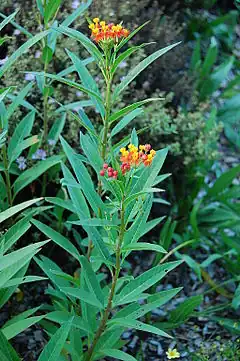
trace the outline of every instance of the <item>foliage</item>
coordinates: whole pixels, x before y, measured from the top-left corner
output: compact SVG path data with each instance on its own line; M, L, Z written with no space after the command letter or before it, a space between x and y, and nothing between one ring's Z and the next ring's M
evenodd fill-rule
M238 14L234 11L224 16L204 16L180 27L178 15L163 17L164 12L155 0L151 6L146 6L146 0L131 3L133 22L129 17L129 3L102 0L93 4L91 0L83 1L69 15L71 3L58 0L36 0L20 17L17 10L8 15L0 14L2 35L0 41L6 56L0 68L0 75L3 86L0 92L0 223L4 222L0 239L0 307L8 301L21 284L46 279L38 276L26 276L27 269L32 258L50 281L46 292L52 303L27 310L6 322L0 332L0 355L3 360L21 360L7 340L39 321L49 340L38 361L56 360L89 361L107 358L137 360L123 351L122 333L129 328L163 337L170 338L174 330L191 318L203 315L225 327L229 332L239 335L239 326L233 318L240 305L239 266L239 165L229 170L208 185L203 179L218 156L219 136L223 125L225 134L235 146L239 145L238 135L233 131L239 120L239 66L234 46ZM182 289L178 287L158 291L159 281L168 282L167 274L183 262L197 275L198 286L204 281L211 287L205 293L216 292L230 301L202 311L203 295L193 293L163 318L151 318L151 312L174 298ZM50 251L47 256L35 256L47 242L46 236L72 265L70 270L54 261ZM136 252L140 252L140 257L155 253L152 264L134 275L131 264ZM207 271L216 263L220 263L231 278L219 285ZM235 357L239 349L226 345L219 353L219 359ZM102 15L111 16L111 23L87 17L89 5L95 17L100 6ZM231 305L231 313L226 318L217 312ZM149 233L158 225L160 230L159 241ZM170 204L166 198L173 202L169 216L163 224L165 211ZM35 233L40 242L28 244L28 236ZM192 356L207 360L211 355L203 352ZM180 45L177 41L184 38L184 29L188 30L187 41ZM161 197L163 190L159 186L163 181L168 193ZM22 236L28 245L15 245ZM139 16L144 21L137 28L136 20ZM199 259L196 251L204 251L204 257ZM211 2L203 5L210 9L215 3ZM11 4L5 0L4 5L9 10ZM179 352L174 349L172 354L179 358ZM153 18L151 26L147 18ZM171 345L167 354L171 357ZM169 263L172 255L176 260ZM194 50L190 60L191 46Z
M22 211L22 216L13 226L9 226L8 230L0 237L1 254L0 255L0 307L1 309L4 305L17 290L19 286L26 283L44 280L44 277L32 276L26 276L27 269L32 259L48 241L41 242L30 245L11 252L11 249L19 239L21 237L28 231L31 226L30 221L32 216L42 211L41 207L32 209L24 215L24 209L28 208L41 200L42 199L34 199L9 208L5 211L0 213L0 223L11 220L13 216ZM14 353L7 341L23 331L23 330L40 321L45 316L32 316L40 307L28 310L27 311L19 314L6 322L1 329L0 353L4 358L7 354L6 350L7 348L12 355Z
M197 354L195 354L191 355L193 361L200 361L217 360L221 361L230 360L234 360L238 361L240 360L239 339L234 342L221 343L221 338L219 337L212 343L211 347L207 347L203 344L201 348Z

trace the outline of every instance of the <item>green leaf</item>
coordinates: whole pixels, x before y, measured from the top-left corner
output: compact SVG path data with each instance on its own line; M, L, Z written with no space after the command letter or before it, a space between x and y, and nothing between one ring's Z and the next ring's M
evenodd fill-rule
M15 63L18 58L22 55L30 48L39 41L48 35L50 32L51 31L47 30L36 35L31 38L16 50L8 59L0 69L0 79L6 71Z
M132 69L124 79L115 89L113 95L113 101L117 101L116 100L119 95L128 85L130 83L148 66L154 61L167 52L176 46L180 44L180 42L171 45L157 51L149 56L138 64L135 68Z
M76 212L81 220L82 219L90 218L90 215L88 207L85 199L81 191L78 186L78 184L74 178L71 174L71 173L63 164L62 166L64 177L67 183L75 184L77 186L73 187L71 186L66 186L68 187L68 191L75 207L76 208ZM97 228L84 226L83 228L85 229L88 234L89 238L93 241L94 246L98 249L99 253L104 259L108 259L110 256L109 252L100 234L97 230ZM88 186L89 188L89 183Z
M96 215L99 211L99 207L103 212L104 210L104 204L99 196L95 190L93 183L89 174L86 168L83 164L83 163L80 159L76 157L76 154L66 141L61 137L61 142L66 155L72 167L73 168L81 187L84 194L91 206Z
M100 97L101 101L100 101L93 96L90 96L91 99L96 108L99 112L101 115L103 119L105 114L105 109L103 105L103 101L99 90L95 80L94 79L91 75L88 70L84 65L82 61L73 53L67 50L67 53L74 65L82 82L83 85L87 88L91 90L95 93Z
M199 90L200 96L200 100L203 100L210 95L219 88L222 83L226 78L233 65L234 61L234 57L229 57L225 62L216 68L211 74L208 79L201 83L201 86Z
M21 149L19 149L20 145L26 137L30 135L33 125L35 118L35 113L36 112L32 111L25 116L17 126L11 138L9 144L8 149L9 167L13 161L21 154Z
M160 307L167 302L173 298L178 293L183 289L181 288L174 288L176 289L172 289L165 291L159 292L148 297L147 298L147 302L141 306L138 302L132 303L127 306L126 306L119 311L114 315L114 318L124 318L131 317L129 318L136 319L142 317L147 313L152 311Z
M30 38L34 36L28 31L24 28L15 22L16 21L10 20L12 21L8 22L12 24L10 25L14 25L12 26L19 30L28 37L30 37ZM7 19L7 16L1 13L0 14L0 18Z
M44 16L44 12L42 0L36 0L37 6L40 13L43 18Z
M49 64L52 59L53 55L53 53L52 49L48 46L47 45L43 48L42 59L45 64Z
M103 62L103 58L102 54L94 43L86 36L79 31L69 28L65 26L60 25L57 29L57 30L66 35L69 36L74 39L81 42L81 43L92 56L94 57L98 64Z
M198 296L193 296L183 302L172 311L170 312L169 323L173 323L178 325L183 323L186 322L193 312L203 301L203 296L201 295L196 295Z
M201 38L197 39L191 59L190 70L195 71L198 69L201 63L201 43L200 39Z
M47 24L55 15L61 3L61 0L48 0L48 1L44 10L44 23Z
M73 13L66 17L64 21L63 21L61 25L66 27L70 25L81 15L85 12L92 3L92 0L88 0L85 2L86 1L82 2L81 3L78 7Z
M168 152L168 148L166 148L159 151L157 151L152 163L150 167L144 167L142 172L138 179L137 179L135 185L134 183L131 190L131 194L137 193L143 190L144 189L152 187L152 186L155 182L157 176L161 169L166 157Z
M124 117L121 120L112 130L111 133L111 137L115 136L117 134L123 129L134 119L138 116L144 114L143 109L139 108L136 109L129 113Z
M0 223L1 223L7 219L11 217L22 210L42 200L44 198L39 198L31 200L19 204L15 206L11 207L5 211L0 213Z
M8 280L7 285L4 285L3 286L2 288L5 288L5 287L6 286L6 288L11 287L16 286L22 284L33 282L45 280L47 280L47 278L46 277L34 276L27 276L23 278L12 278L9 282Z
M100 96L95 92L90 89L83 86L75 82L64 78L57 75L52 74L48 73L34 72L28 72L31 74L36 75L40 75L38 76L44 75L49 78L55 80L59 82L67 85L73 88L75 88L90 96L92 96L98 100L98 101L102 102L102 100Z
M74 206L72 201L71 200L63 199L56 197L46 197L45 199L46 201L51 203L55 205L63 208L68 210L73 213L76 213L76 210Z
M214 65L217 58L218 51L217 44L217 43L214 37L212 38L211 39L211 43L204 60L200 74L201 77L203 78L209 75L213 66Z
M52 156L46 159L39 162L31 168L23 172L16 180L13 185L14 193L14 197L24 188L35 180L48 170L50 168L61 162L63 158L63 155L55 155L57 156Z
M52 229L52 228L41 222L36 220L32 220L31 223L35 225L38 229L59 246L64 249L76 259L79 260L80 255L76 247L65 237L58 232Z
M26 96L32 88L33 86L33 82L30 82L21 90L15 98L14 100L8 108L6 113L5 116L6 120L9 120L10 118L13 114L16 109L21 103Z
M63 114L61 117L56 120L55 121L52 126L48 134L48 140L54 140L56 144L58 140L65 125L66 118L66 114ZM53 148L55 147L50 147Z
M26 233L31 226L31 224L29 222L30 218L29 217L25 217L21 219L11 227L7 230L7 232L0 237L0 244L3 245L3 253L6 253L18 240L24 233Z
M142 49L144 46L152 44L153 43L148 43L146 44L142 44L139 46L134 46L130 48L129 48L120 54L116 59L113 64L111 68L111 72L113 75L116 71L119 65L126 59L131 55L138 50Z
M207 195L213 197L214 197L220 194L219 193L223 191L232 184L232 181L239 175L240 171L240 165L235 167L230 169L230 170L225 172L217 179L212 187L208 189L208 191Z
M240 326L239 322L234 319L230 319L225 317L226 318L216 317L212 317L213 320L218 322L220 325L224 327L229 331L234 334L240 335Z
M109 119L110 124L111 124L120 118L124 116L129 113L145 104L146 104L152 101L158 101L163 99L161 98L150 98L132 104L125 107L111 115Z
M59 361L60 354L63 349L69 333L72 326L72 323L73 317L70 321L62 325L60 329L58 329L56 333L53 335L48 343L44 348L38 359L38 361Z
M46 319L47 319L60 324L67 324L65 323L72 319L73 315L69 312L61 311L54 311L52 312L51 312L46 315ZM80 317L75 315L72 321L72 326L84 331L92 333L91 332L88 324L84 323L82 318Z
M21 361L20 357L19 357L14 349L11 345L7 340L2 331L0 329L0 351L5 358L6 359L2 359L2 356L1 359L3 361ZM1 353L0 355L1 357Z
M115 349L105 349L101 350L100 354L104 356L113 357L115 359L117 359L125 361L137 361L134 357L122 351Z
M46 257L42 256L40 256L40 259L36 258L34 259L35 261L38 265L49 278L53 283L59 289L63 287L68 287L71 285L69 281L67 281L61 277L56 276L55 272L56 273L58 273L62 272L60 267L55 263Z
M166 333L158 328L155 327L136 320L135 319L125 318L118 318L108 321L108 325L114 325L123 326L127 328L131 328L147 332L151 333L164 337L171 338L171 336Z
M30 317L26 319L18 321L17 322L6 327L4 327L3 326L2 331L4 335L8 340L14 337L26 329L30 327L35 324L41 320L46 316L44 315L40 316L38 316Z
M4 327L9 326L13 324L18 321L25 319L33 314L38 311L41 307L42 306L40 306L30 309L27 310L12 318L5 323Z
M99 301L94 295L93 293L88 292L81 288L82 289L79 289L71 287L65 287L61 288L61 292L62 291L68 295L72 296L85 302L96 307L101 310L102 308L103 310L103 306Z
M76 221L69 221L69 223L78 225L94 227L117 227L117 226L119 223L120 222L114 223L114 221L112 220L93 218L89 218L91 219L87 219Z
M194 270L194 271L197 275L200 281L202 280L201 272L201 268L199 264L191 257L186 254L181 254L180 256L182 260L184 260L190 268Z
M0 271L4 271L4 269L13 265L22 259L29 255L34 255L36 250L40 250L38 249L50 241L42 241L44 242L39 242L25 247L18 250L10 253L1 257Z
M235 310L237 310L239 308L240 304L240 286L239 284L234 294L234 297L232 301L232 305Z
M91 265L88 261L84 256L81 256L80 259L81 264L85 272L85 277L87 285L90 291L94 294L96 299L100 302L103 307L104 303L104 296L101 289L100 285L93 270Z
M141 25L136 29L130 33L128 37L122 40L118 45L116 49L116 52L118 52L129 40L139 32L142 28L150 23L150 20Z
M4 19L0 24L0 31L9 23L11 22L14 17L15 17L19 10L18 8L16 11Z
M154 251L162 253L167 253L165 249L162 247L158 245L145 242L139 242L137 243L132 243L123 247L122 250L122 252L133 251L141 251L143 250Z
M115 298L114 303L115 305L119 305L123 304L128 303L128 300L140 294L158 282L169 272L175 268L183 262L176 261L178 262L173 262L167 263L163 265L154 267L147 271L142 274L135 279L129 282Z

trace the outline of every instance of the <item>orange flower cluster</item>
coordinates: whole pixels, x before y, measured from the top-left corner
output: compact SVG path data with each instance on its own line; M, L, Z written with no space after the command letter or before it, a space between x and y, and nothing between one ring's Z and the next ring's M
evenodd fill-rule
M141 145L138 147L134 146L133 144L129 144L127 148L121 148L120 151L121 155L120 159L122 163L121 165L121 169L123 174L130 170L131 166L137 167L140 163L142 163L146 166L150 166L156 153L156 151L152 149L151 144Z
M129 31L127 29L123 28L121 24L116 25L112 23L106 24L105 20L101 22L99 18L94 18L92 23L89 26L92 32L91 36L94 40L96 42L114 40L112 41L116 42L120 39L129 35Z

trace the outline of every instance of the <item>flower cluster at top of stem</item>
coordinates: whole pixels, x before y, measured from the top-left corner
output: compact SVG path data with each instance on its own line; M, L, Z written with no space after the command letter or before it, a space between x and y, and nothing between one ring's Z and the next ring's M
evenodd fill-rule
M113 23L106 24L106 22L102 20L101 22L99 18L94 18L92 23L89 26L92 32L91 36L95 42L99 43L100 42L107 43L112 42L117 44L118 40L129 35L129 30L125 29L120 23L116 25Z
M122 173L124 174L131 169L132 166L135 167L142 163L146 166L150 166L156 153L156 151L152 149L151 144L141 145L138 147L134 146L133 144L129 144L127 148L121 148L120 151L121 155L120 159L122 163L121 166Z

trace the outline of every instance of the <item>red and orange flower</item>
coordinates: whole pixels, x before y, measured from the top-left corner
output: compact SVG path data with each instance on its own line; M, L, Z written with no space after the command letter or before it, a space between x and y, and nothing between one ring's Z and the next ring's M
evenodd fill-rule
M94 18L92 22L89 26L92 32L91 36L95 42L100 43L98 42L103 42L112 41L117 42L122 38L126 37L129 35L129 31L120 24L115 25L114 23L110 23L108 24L107 25L105 21L100 21L100 19L98 18Z
M152 149L151 144L141 145L138 147L134 146L133 144L129 144L127 148L121 148L120 151L121 155L120 159L122 163L121 166L122 173L124 174L133 167L135 167L142 163L146 166L150 166L156 153L156 151Z

